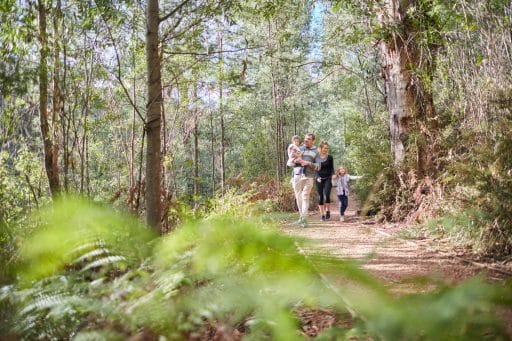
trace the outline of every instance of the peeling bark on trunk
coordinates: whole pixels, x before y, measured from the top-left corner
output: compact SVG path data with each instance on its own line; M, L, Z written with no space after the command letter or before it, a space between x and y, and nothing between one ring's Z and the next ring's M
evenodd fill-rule
M382 59L383 74L385 80L386 100L390 116L389 120L390 132L391 151L395 165L400 165L405 159L406 139L409 132L409 121L415 114L414 95L410 86L411 80L411 75L407 67L408 60L407 53L407 47L402 38L392 34L391 38L380 41L380 47ZM382 26L396 25L402 21L407 4L400 7L398 0L388 0L380 12L379 20Z
M148 96L147 111L145 126L147 136L146 163L146 193L145 197L146 201L147 223L160 233L161 217L160 197L161 177L161 119L162 97L161 70L159 51L159 0L148 0L147 7L147 26L146 43L147 81Z
M395 165L402 165L405 161L412 166L420 178L435 173L434 161L435 153L435 146L438 127L432 92L424 87L424 80L419 75L418 70L425 77L432 77L435 63L435 48L428 46L432 60L422 60L422 54L416 39L417 34L411 30L411 26L407 16L408 11L416 2L412 1L386 0L379 12L379 21L382 27L389 28L390 34L388 38L380 42L383 72L385 82L386 98L389 114L391 151ZM416 159L412 160L413 155L407 155L408 144L414 143L417 151ZM417 137L414 141L407 141L411 133L416 133Z
M390 126L390 133L391 151L395 165L402 163L405 158L406 139L409 132L409 121L414 115L415 108L414 105L414 95L408 85L411 79L409 72L405 68L405 61L401 52L391 49L382 42L382 51L385 63L384 69L385 75L386 100L390 114L389 122Z

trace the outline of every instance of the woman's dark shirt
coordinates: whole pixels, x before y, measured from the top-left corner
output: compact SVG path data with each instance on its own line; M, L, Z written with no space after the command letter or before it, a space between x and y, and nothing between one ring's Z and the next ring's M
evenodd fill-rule
M329 177L334 174L334 168L333 159L331 155L328 155L326 159L320 163L320 170L318 170L317 175L321 178L325 178Z

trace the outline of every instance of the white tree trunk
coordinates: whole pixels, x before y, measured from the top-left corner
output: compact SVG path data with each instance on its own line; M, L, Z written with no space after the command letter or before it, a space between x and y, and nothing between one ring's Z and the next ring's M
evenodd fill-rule
M402 37L397 36L393 33L390 39L381 41L380 46L384 79L385 78L386 100L390 115L389 121L390 127L390 133L391 151L395 165L401 164L405 158L405 140L409 131L408 121L414 116L415 111L414 94L411 82L411 74L407 67L409 60L407 53L407 47ZM409 4L407 1L402 1L401 7L399 0L386 0L384 5L380 9L379 22L383 27L400 24Z

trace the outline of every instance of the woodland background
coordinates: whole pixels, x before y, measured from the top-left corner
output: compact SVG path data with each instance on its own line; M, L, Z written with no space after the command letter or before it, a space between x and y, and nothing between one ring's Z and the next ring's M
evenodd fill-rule
M353 186L363 205L362 215L374 215L378 221L401 221L424 234L449 236L455 245L464 245L472 253L492 259L511 260L512 248L512 2L503 0L267 1L150 0L146 1L2 0L0 4L0 189L1 260L0 284L12 285L20 274L16 264L25 240L39 228L30 213L68 194L79 194L95 202L110 205L148 224L157 234L170 233L189 220L219 215L246 216L246 204L262 213L294 210L285 151L292 135L314 132L318 142L328 140L336 164L345 164L351 173L365 176ZM106 262L113 265L120 259L110 258Z

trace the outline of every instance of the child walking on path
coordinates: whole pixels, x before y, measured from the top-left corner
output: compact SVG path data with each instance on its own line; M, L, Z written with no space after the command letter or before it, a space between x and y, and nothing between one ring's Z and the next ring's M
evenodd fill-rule
M349 186L348 185L349 180L359 179L363 176L354 176L348 175L346 170L344 166L340 166L337 170L335 175L337 184L337 194L339 202L340 208L340 221L345 221L345 211L348 205Z

